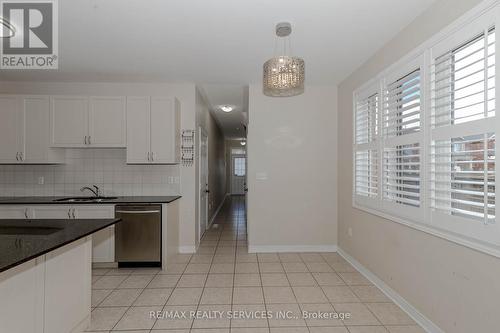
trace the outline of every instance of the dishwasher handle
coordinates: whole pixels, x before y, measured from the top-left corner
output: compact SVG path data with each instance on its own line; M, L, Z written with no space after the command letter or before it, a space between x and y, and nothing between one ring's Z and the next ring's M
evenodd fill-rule
M116 210L115 213L126 214L143 214L156 213L160 213L160 210Z

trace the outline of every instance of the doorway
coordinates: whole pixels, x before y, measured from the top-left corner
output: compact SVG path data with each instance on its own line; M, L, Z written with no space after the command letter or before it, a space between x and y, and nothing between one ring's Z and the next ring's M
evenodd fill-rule
M201 127L199 129L199 198L199 239L201 239L208 226L208 210L209 194L208 171L208 135L206 131Z
M246 186L246 155L242 154L232 154L231 163L231 195L244 195Z

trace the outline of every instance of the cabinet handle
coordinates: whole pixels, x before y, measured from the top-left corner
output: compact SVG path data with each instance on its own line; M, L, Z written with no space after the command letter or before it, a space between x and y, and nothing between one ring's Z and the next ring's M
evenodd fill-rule
M19 161L19 152L16 152L16 160Z
M91 137L89 134L88 139L88 144L91 144Z
M151 152L151 161L154 161L154 152Z
M20 161L23 161L24 159L23 152L21 152L19 153L20 159Z
M68 217L71 218L71 209L72 208L68 209Z
M73 219L77 218L75 216L75 208L73 208L72 211L72 215Z
M148 161L150 161L150 151L149 153L148 151L147 156Z
M25 217L27 220L28 216L28 208L26 208L24 212Z
M86 146L87 142L87 136L84 136L84 143Z

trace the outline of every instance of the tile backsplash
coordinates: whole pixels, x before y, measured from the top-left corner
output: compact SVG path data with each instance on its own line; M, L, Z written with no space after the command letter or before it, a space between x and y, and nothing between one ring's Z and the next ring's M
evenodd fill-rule
M178 165L126 165L126 149L65 149L65 164L61 165L0 165L0 196L70 196L91 195L90 191L85 193L80 192L81 187L95 184L103 190L104 195L130 196L153 195L173 195L180 194L180 174Z

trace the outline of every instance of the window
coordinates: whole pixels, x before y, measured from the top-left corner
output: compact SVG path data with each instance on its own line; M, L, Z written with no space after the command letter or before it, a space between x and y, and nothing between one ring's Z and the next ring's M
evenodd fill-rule
M500 4L489 10L478 11L476 19L468 19L466 24L458 25L435 37L403 60L384 71L375 79L355 92L353 104L354 120L353 153L353 203L356 207L486 252L500 257L500 223L496 221L496 135L500 128L500 120L496 120L496 50L495 25Z
M234 175L237 176L245 176L246 174L246 158L244 157L236 157L232 160L234 160Z

